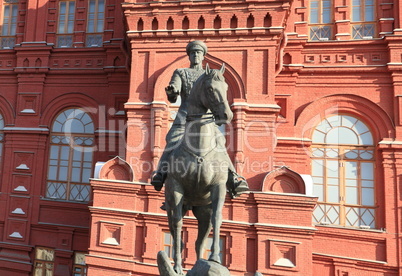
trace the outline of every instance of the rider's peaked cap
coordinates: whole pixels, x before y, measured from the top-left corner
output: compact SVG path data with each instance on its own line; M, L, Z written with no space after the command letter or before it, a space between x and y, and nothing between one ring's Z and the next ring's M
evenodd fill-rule
M204 52L204 56L206 55L208 50L206 44L204 42L197 40L195 41L189 42L186 48L186 51L188 55L189 55L191 51L198 50L202 50Z

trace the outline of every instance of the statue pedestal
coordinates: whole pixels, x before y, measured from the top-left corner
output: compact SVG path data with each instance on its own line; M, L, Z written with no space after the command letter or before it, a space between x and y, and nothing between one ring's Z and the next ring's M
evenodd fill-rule
M196 263L192 269L185 275L190 276L230 276L229 270L225 267L215 262L201 259L196 262ZM158 262L158 266L160 274L160 276L176 276L180 275L174 271L170 260L164 251L160 251L157 258Z
M210 276L230 276L230 273L228 269L220 264L219 264L215 262L202 259L201 259L196 262L196 263L192 269L187 273L187 276L197 276L201 275Z

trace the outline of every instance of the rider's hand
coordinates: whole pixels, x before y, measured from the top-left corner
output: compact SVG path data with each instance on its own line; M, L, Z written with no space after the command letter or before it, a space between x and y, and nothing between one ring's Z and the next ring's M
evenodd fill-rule
M170 85L166 87L165 90L168 96L169 95L178 95L179 93L179 91L172 85Z
M165 89L169 102L174 103L176 102L179 95L179 91L177 91L175 87L172 85L170 85L165 88Z

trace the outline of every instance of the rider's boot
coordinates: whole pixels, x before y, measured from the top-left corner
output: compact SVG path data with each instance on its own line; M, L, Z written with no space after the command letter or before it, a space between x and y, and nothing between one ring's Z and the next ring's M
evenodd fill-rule
M229 172L227 184L227 188L230 194L231 198L234 198L242 194L247 191L249 191L249 188L245 178L239 175L235 172L231 170L229 170Z
M155 171L151 177L151 183L156 191L160 191L162 188L164 183L167 176L167 172Z

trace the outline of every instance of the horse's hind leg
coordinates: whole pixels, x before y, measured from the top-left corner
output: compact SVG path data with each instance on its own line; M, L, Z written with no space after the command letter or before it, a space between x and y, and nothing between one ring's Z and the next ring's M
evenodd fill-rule
M212 226L211 222L212 210L211 205L206 205L208 206L196 206L192 208L193 213L197 219L198 221L198 232L197 239L195 244L197 257L197 260L201 258L202 256L204 245L207 238L211 230Z

